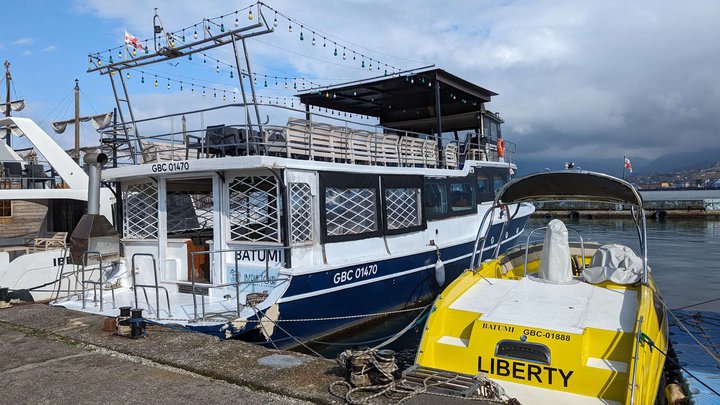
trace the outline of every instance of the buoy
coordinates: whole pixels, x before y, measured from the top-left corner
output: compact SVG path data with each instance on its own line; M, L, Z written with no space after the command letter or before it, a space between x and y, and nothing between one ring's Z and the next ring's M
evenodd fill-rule
M571 211L569 215L569 217L573 220L578 220L580 217L580 213L577 211Z
M553 217L554 216L550 213L546 213L544 216L545 219L552 219Z
M668 215L668 214L666 210L661 210L657 212L657 218L660 219L667 219Z
M675 383L670 383L665 388L665 394L667 403L673 405L682 403L685 401L686 397L680 385Z
M438 258L435 264L435 278L437 283L440 287L444 286L446 278L444 264L440 258L438 256Z

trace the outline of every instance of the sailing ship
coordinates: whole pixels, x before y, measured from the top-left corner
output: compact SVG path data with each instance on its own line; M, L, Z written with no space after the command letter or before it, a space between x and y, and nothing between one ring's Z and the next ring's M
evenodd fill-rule
M528 204L513 204L519 214L496 223L489 231L492 239L483 250L474 250L474 230L491 207L493 196L516 169L513 144L502 139L500 115L485 109L495 93L438 68L425 68L300 92L296 100L306 108L259 102L252 79L245 38L271 31L258 5L258 25L231 30L191 43L170 42L155 54L92 67L110 78L117 99L120 122L105 132L114 131L117 141L107 155L125 159L126 164L102 171L102 180L118 186L121 242L126 271L118 271L99 288L54 303L64 307L113 317L120 306L143 308L147 317L161 323L178 324L225 338L236 338L277 347L291 347L397 312L419 310L464 270L468 258L475 253L487 258L493 250L504 251L515 243L534 207ZM243 102L135 120L122 70L198 52L208 45L232 45L242 88L250 87L250 95L242 94ZM216 113L233 121L212 122L208 117ZM378 126L352 116L377 117ZM86 305L87 301L113 303L106 306ZM274 122L263 122L260 116L274 117ZM240 54L245 55L244 69L240 69Z
M493 204L498 208L519 202L536 201L588 201L630 205L639 241L639 254L627 246L588 241L557 219L528 233L526 243L483 261L478 255L471 260L472 270L462 274L435 301L423 334L415 365L404 374L410 381L437 375L456 375L460 381L470 381L478 375L491 379L503 388L506 395L524 403L595 403L652 404L657 398L664 399L664 366L668 343L668 319L659 292L652 280L648 266L646 228L641 196L633 186L623 180L597 173L570 170L535 174L512 181L500 190ZM439 379L438 389L457 393L456 387ZM481 228L477 240L481 247L487 242L487 232ZM503 208L511 221L515 214L511 208ZM543 233L544 240L532 242L532 236Z

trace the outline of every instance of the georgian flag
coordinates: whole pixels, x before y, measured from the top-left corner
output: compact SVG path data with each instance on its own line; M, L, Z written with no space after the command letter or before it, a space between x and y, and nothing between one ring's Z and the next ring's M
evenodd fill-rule
M632 173L632 166L630 161L626 156L624 159L624 165L625 169Z
M139 50L144 50L144 46L142 44L137 38L125 31L125 44Z

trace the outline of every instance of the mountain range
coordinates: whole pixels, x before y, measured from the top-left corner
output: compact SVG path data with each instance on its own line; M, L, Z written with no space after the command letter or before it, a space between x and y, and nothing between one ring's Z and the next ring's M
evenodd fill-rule
M720 163L720 149L709 149L693 152L682 152L667 154L652 160L630 156L633 168L633 174L644 174L665 173L703 169ZM623 175L623 158L619 157L615 159L602 159L584 158L572 160L576 166L582 169L604 173L619 177ZM518 163L518 175L524 175L549 169L554 171L564 169L565 161L550 162L546 160L522 159L522 156Z

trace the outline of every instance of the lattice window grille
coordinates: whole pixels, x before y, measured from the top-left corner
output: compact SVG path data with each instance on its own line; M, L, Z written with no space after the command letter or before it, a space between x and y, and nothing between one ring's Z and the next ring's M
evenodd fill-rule
M387 222L387 229L393 230L396 229L402 229L420 225L421 224L420 195L420 190L417 188L394 188L385 190L385 199Z
M326 188L326 199L325 203L326 217L326 231L328 236L335 236L353 234L359 234L376 231L378 227L375 190L366 188L349 188L345 189L335 188Z
M234 241L267 242L281 243L281 236L279 220L280 205L279 192L279 187L274 176L245 176L236 178L229 186L229 194L230 239Z
M207 193L196 193L192 194L177 192L167 192L167 224L168 232L179 232L183 231L209 229L213 227L213 204L212 195Z
M157 187L152 183L140 183L136 184L127 185L123 193L124 237L140 239L149 238L157 238L158 230Z
M291 234L291 240L294 245L312 243L312 224L313 220L312 209L312 198L310 185L306 183L289 183L290 216L291 218L290 224Z

